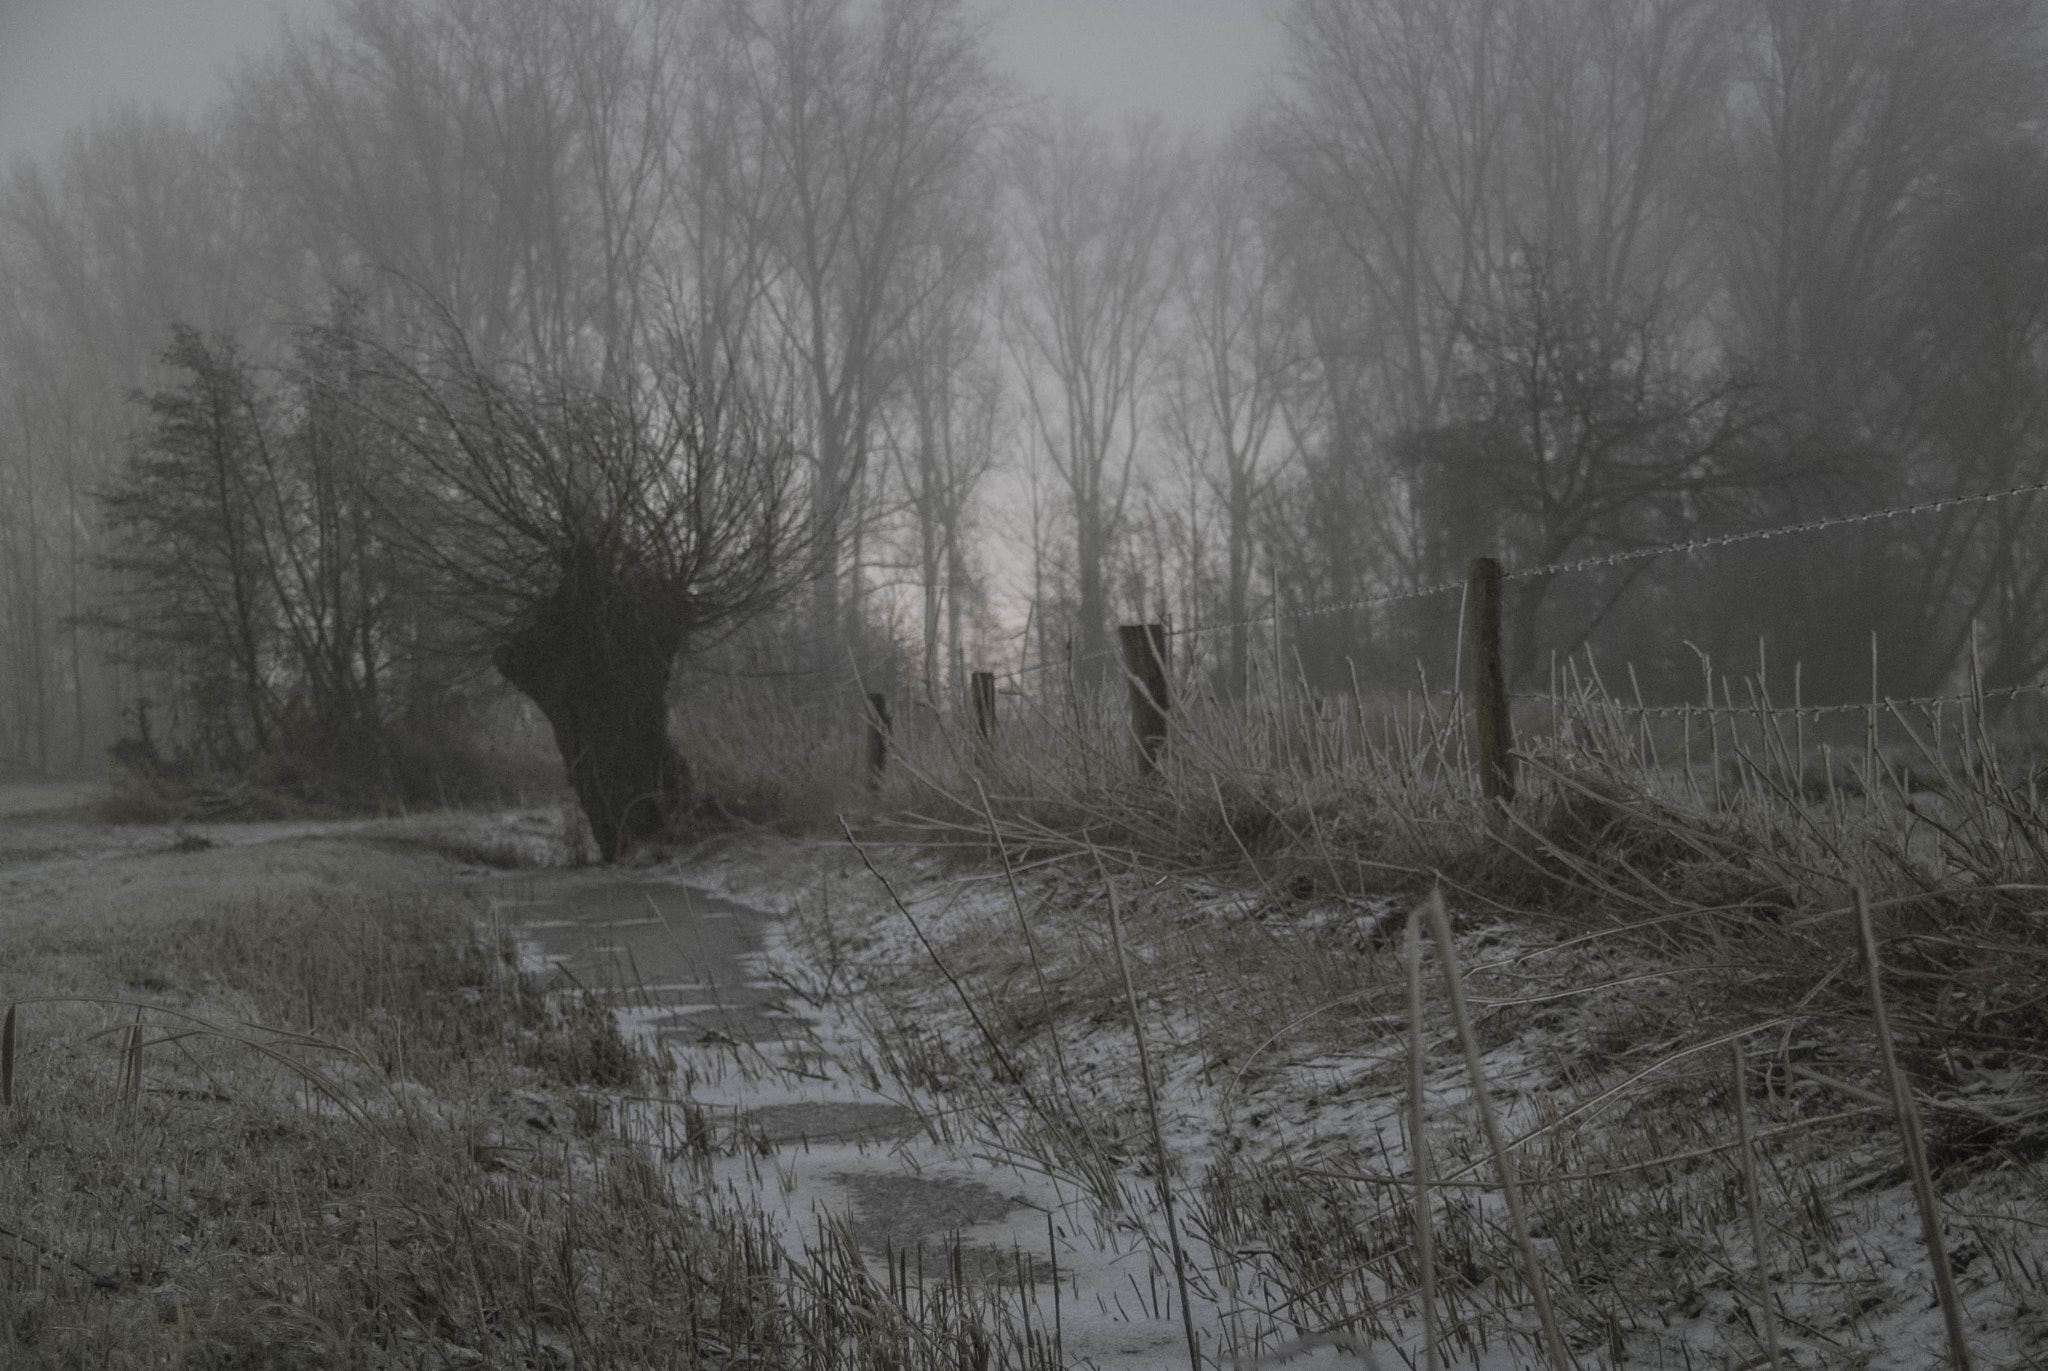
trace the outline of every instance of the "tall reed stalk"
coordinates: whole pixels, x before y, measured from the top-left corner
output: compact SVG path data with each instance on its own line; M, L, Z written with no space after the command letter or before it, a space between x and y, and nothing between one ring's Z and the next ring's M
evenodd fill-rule
M1436 1314L1435 1260L1424 1093L1425 1077L1425 1029L1421 967L1421 923L1425 912L1418 907L1407 921L1404 947L1410 1042L1408 1079L1410 1149L1414 1188L1414 1223L1419 1295L1422 1316L1425 1371L1437 1371L1439 1360Z
M1749 1113L1744 1039L1738 1036L1729 1043L1732 1063L1732 1091L1738 1129L1738 1152L1744 1187L1745 1203L1756 1269L1758 1309L1763 1343L1773 1371L1782 1371L1783 1365L1769 1272L1768 1255L1761 1213L1761 1202Z
M1535 1251L1515 1169L1492 1104L1489 1084L1483 1069L1466 1004L1454 940L1439 888L1431 891L1425 905L1438 948L1451 1007L1476 1104L1491 1154L1497 1169L1516 1245L1537 1313L1550 1363L1563 1371L1572 1371L1576 1366L1563 1337L1550 1298L1544 1273Z
M1907 1166L1910 1172L1935 1289L1945 1322L1951 1365L1958 1371L1970 1371L1972 1364L1964 1316L1942 1232L1939 1203L1925 1149L1924 1138L1908 1080L1898 1060L1881 983L1881 962L1867 893L1859 884L1853 892L1867 975L1867 986L1883 1067L1894 1106Z
M1201 1371L1202 1361L1192 1310L1185 1256L1181 1245L1167 1149L1138 998L1128 964L1119 901L1098 853L1097 861L1108 897L1113 946L1135 1040L1149 1123L1154 1145L1159 1194L1167 1229L1191 1371Z

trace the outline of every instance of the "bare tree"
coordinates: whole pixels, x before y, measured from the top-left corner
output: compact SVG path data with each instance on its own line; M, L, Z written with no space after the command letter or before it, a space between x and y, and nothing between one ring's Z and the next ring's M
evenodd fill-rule
M1595 549L1614 550L1661 540L1684 529L1687 507L1709 492L1755 479L1740 449L1761 418L1742 383L1696 376L1684 366L1668 321L1654 315L1622 320L1576 292L1555 264L1533 249L1515 269L1516 292L1467 333L1474 359L1464 389L1462 422L1434 434L1425 455L1441 485L1476 505L1485 545L1515 547L1525 563L1541 567ZM1525 679L1539 666L1539 624L1557 578L1546 574L1521 582L1514 602L1509 670ZM1650 562L1636 562L1594 593L1594 605L1552 641L1569 651L1585 641Z
M1493 219L1494 294L1514 294L1522 285L1509 274L1531 244L1538 248L1572 294L1610 317L1621 318L1652 308L1670 317L1699 307L1706 289L1702 228L1708 207L1706 171L1717 120L1722 116L1740 34L1726 0L1530 0L1515 7L1512 52L1505 66L1506 166Z
M1370 321L1354 363L1372 368L1388 432L1427 429L1443 415L1458 371L1462 329L1507 283L1504 274L1525 244L1539 244L1583 299L1621 303L1667 290L1697 224L1703 151L1724 96L1734 36L1726 0L1301 0L1288 11L1289 86L1266 120L1267 148L1299 200L1363 285Z
M1725 179L1719 190L1728 295L1739 331L1734 344L1775 376L1837 448L1859 442L1854 430L1876 417L1867 401L1881 371L1919 189L1950 159L1985 134L2014 127L2028 117L2038 60L2037 7L2024 0L1748 0L1744 61L1729 97Z
M1161 316L1172 284L1170 226L1179 162L1166 150L1156 126L1136 126L1120 147L1076 114L1054 128L1026 131L1014 149L1017 274L1009 316L1009 346L1021 374L1034 436L1063 485L1073 526L1077 650L1086 681L1104 677L1110 588L1107 574L1124 521L1136 458L1146 435L1145 411L1158 359Z
M1429 427L1444 413L1459 328L1486 289L1501 208L1509 84L1505 76L1513 7L1502 0L1300 0L1286 12L1288 91L1272 110L1267 136L1274 159L1347 262L1368 303L1370 330L1355 336L1365 354L1350 361L1372 367L1390 431Z
M1911 327L1903 331L1885 369L1893 387L1915 400L1904 430L1915 493L1963 494L2021 486L2048 478L2048 161L2030 139L1989 144L1945 172L1914 227L1907 281ZM2043 507L2038 495L1959 507L1893 533L1883 628L1897 670L1909 671L1920 688L1933 688L1977 651L1989 688L2020 685L2048 666L2048 557L2041 556Z
M51 736L53 600L47 585L60 564L46 526L47 470L52 464L31 397L17 392L11 405L0 409L0 508L0 639L10 644L0 688L0 765L31 766L41 774L48 771Z
M1744 6L1742 61L1726 104L1716 244L1721 251L1727 346L1777 388L1789 421L1779 463L1790 479L1746 513L1762 523L1952 491L1992 472L2011 439L1976 433L1991 464L1956 460L1955 362L1933 360L1953 347L1976 349L1999 328L1994 314L1959 332L1954 304L1980 294L1968 276L2005 253L1996 236L2013 228L1994 200L1979 205L2006 223L1979 234L1954 234L1953 205L1989 152L2033 139L2041 118L2041 8L2027 0L1816 0L1810 3L1752 0ZM1796 646L1814 688L1850 699L1869 691L1869 635L1881 638L1885 689L1916 693L1940 687L1967 641L1976 593L1974 550L1987 527L1969 514L1835 539L1820 557L1809 547L1760 548L1730 561L1728 581L1715 589L1732 650L1764 636ZM1944 236L1956 270L1929 270L1931 244ZM2012 378L2009 354L1983 376Z
M1241 147L1213 153L1203 169L1186 223L1177 290L1180 331L1171 368L1173 380L1165 412L1167 429L1212 495L1222 514L1226 562L1222 611L1231 626L1225 676L1231 690L1244 682L1247 663L1256 510L1282 469L1271 450L1284 433L1282 405L1306 377L1300 331L1290 316L1286 264L1274 246L1258 170ZM1186 517L1188 537L1197 537L1196 513Z
M1435 437L1470 409L1457 390L1471 374L1471 331L1517 307L1517 266L1531 250L1599 328L1649 316L1685 318L1708 296L1701 228L1704 153L1722 107L1736 34L1725 0L1303 0L1290 8L1288 85L1265 119L1264 141L1294 200L1276 243L1297 272L1297 305L1321 383L1282 409L1304 461L1298 501L1304 553L1321 559L1322 595L1347 599L1369 593L1373 579L1405 589L1441 582L1446 564L1488 549L1447 544L1463 527L1444 522L1442 496L1458 477L1433 468L1446 449Z
M762 297L809 396L808 432L828 559L816 588L815 616L821 654L842 640L842 615L858 605L859 573L843 561L862 535L859 513L881 409L902 379L909 352L907 338L920 303L920 266L985 145L996 90L976 34L956 0L889 0L867 7L848 0L734 0L724 5L709 56L728 72L714 87L740 102L720 119L734 139L716 167L729 192L726 205L770 251L771 284Z
M945 685L957 690L963 685L962 639L965 602L973 590L966 539L970 510L979 484L995 463L1002 380L988 360L975 355L983 348L979 298L988 283L986 255L977 263L970 247L967 265L949 265L944 254L935 254L934 271L960 273L953 287L935 286L914 330L905 382L901 437L896 442L898 472L911 522L922 603L921 628L924 691L936 704Z
M565 767L606 861L665 831L679 816L690 791L687 767L668 737L668 694L674 664L693 638L761 611L815 570L816 524L801 490L801 458L783 418L748 388L732 355L702 357L680 336L650 362L648 380L605 391L554 373L487 363L456 328L445 323L433 347L411 356L389 353L369 408L409 455L407 476L386 508L410 557L432 577L440 601L468 638L549 720Z
M191 319L210 329L225 327L251 306L252 284L244 255L246 225L231 169L210 129L165 116L115 108L72 134L50 158L18 164L0 187L0 427L0 460L9 463L10 498L0 502L16 559L12 592L35 599L14 606L26 637L10 652L19 718L35 718L37 732L60 728L69 738L40 738L33 747L38 762L68 752L67 765L81 769L114 734L127 666L105 658L83 620L97 594L94 558L104 550L94 492L112 473L133 419L127 395L158 381L160 342L175 319Z
M269 248L283 251L280 287L303 300L362 265L402 278L441 297L488 350L590 366L605 377L629 371L659 262L661 228L672 188L669 159L681 95L685 28L679 9L650 0L525 0L423 7L382 0L342 0L329 27L292 34L278 54L245 68L236 82L226 122Z

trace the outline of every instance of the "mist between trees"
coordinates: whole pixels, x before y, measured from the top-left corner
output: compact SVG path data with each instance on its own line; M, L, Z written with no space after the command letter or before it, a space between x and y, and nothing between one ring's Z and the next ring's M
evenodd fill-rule
M1399 686L1449 669L1457 623L1432 601L1288 620L1275 644L1259 616L1441 583L1482 553L1519 567L2048 478L2048 85L2040 0L1292 0L1284 61L1255 111L1212 142L1043 106L997 74L986 36L953 0L336 0L328 28L286 33L196 122L112 109L0 190L0 761L33 771L93 770L117 737L137 764L224 774L267 768L363 796L464 784L516 690L544 714L606 843L676 805L687 784L661 709L676 663L851 709L866 688L959 708L967 672L1076 663L1022 679L1027 691L1100 683L1116 621L1237 624L1185 642L1225 698L1275 660L1319 690ZM1886 694L1940 690L1978 653L1987 689L2032 681L2048 664L2048 529L2030 497L1509 588L1509 670L1525 683L1582 646L1631 663L1647 697L1675 697L1698 680L1697 656L1800 664L1809 703L1869 697L1873 632ZM611 745L627 774L616 794L574 769Z

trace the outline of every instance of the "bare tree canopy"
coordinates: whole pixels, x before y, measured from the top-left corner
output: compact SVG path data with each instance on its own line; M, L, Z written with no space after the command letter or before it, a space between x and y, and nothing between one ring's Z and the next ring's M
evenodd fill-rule
M814 574L817 520L785 418L761 401L730 357L702 357L686 338L672 337L643 380L609 390L531 367L484 363L455 324L446 320L427 342L404 351L380 350L366 409L410 458L383 503L395 535L453 622L548 719L573 786L607 861L669 828L689 796L688 769L668 738L668 688L676 659L692 639L763 611Z
M1135 467L1146 436L1162 316L1171 286L1171 217L1175 204L1177 166L1156 127L1135 129L1123 147L1072 116L1052 127L1026 131L1012 152L1019 217L1018 282L1008 318L1035 439L1064 490L1072 526L1076 656L1086 680L1106 678L1111 565L1122 535Z
M545 602L564 547L582 547L688 643L724 643L690 669L769 672L832 718L907 680L943 715L978 668L1033 665L1021 689L1049 696L1114 674L1109 626L1128 617L1218 628L1186 639L1211 684L1236 694L1269 661L1324 691L1396 686L1456 660L1442 616L1410 597L1484 554L1516 567L2030 482L2048 450L2038 234L2048 71L2044 0L1291 0L1275 9L1284 58L1257 110L1208 143L1020 100L967 0L333 0L328 24L291 30L237 68L219 107L188 119L117 109L0 183L0 557L0 755L36 768L89 767L149 695L165 747L256 758L352 715L395 737L405 712L392 643L426 640L494 655ZM1509 580L1510 643L1524 677L1581 645L1630 658L1648 694L1677 694L1696 677L1691 650L1799 658L1817 695L1867 695L1873 632L1888 690L1932 691L1976 660L2002 685L2048 672L2048 511L2018 498L1897 527L1731 551L1685 573L1661 562ZM248 493L215 509L276 571L250 576L241 686L206 678L148 629L200 618L136 614L126 598L185 505L144 495L206 446L165 419L215 381L250 398L206 440ZM361 490L405 497L351 535ZM422 574L408 585L385 566L403 547Z

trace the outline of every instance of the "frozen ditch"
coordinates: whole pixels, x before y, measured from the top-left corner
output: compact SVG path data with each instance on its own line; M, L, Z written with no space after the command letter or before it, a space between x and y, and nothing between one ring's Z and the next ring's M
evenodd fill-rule
M830 1006L805 1005L769 975L779 926L772 916L672 876L559 871L507 879L493 903L530 966L564 989L608 990L620 996L622 1029L659 1042L677 1064L676 1088L670 1100L621 1100L619 1123L692 1183L713 1188L768 1216L790 1251L818 1241L823 1222L843 1220L857 1240L873 1274L915 1300L917 1285L963 1278L1003 1304L1019 1333L1029 1330L1047 1364L1185 1368L1189 1356L1169 1266L1139 1235L1104 1228L1075 1186L1002 1160L1000 1140L936 1136L952 1131L835 1062L850 1056L819 1048L850 1044ZM1216 1357L1217 1310L1196 1299L1206 1359ZM1293 1365L1336 1364L1336 1349L1305 1350Z

